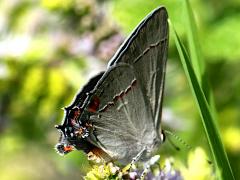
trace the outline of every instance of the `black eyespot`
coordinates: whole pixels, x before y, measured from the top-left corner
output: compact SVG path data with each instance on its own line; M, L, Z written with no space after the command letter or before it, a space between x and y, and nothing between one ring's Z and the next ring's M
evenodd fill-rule
M64 150L64 144L60 143L58 143L57 145L56 143L55 150L56 150L58 154L62 155L62 156L66 154Z

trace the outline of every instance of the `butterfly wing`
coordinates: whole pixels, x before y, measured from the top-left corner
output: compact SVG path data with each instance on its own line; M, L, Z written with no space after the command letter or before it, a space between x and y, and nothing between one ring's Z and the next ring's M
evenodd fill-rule
M66 108L65 117L63 124L57 127L62 133L57 149L64 154L71 150L73 146L77 149L82 149L87 153L97 148L105 151L111 158L120 160L121 162L126 163L144 149L150 152L155 145L159 142L159 137L158 132L161 116L162 97L163 93L165 70L167 56L168 34L167 13L165 7L160 7L152 12L150 15L145 18L120 48L110 62L107 71L103 74L98 75L89 82L76 97L74 101L70 106Z
M104 72L102 72L90 79L89 81L81 90L76 96L70 106L64 108L65 112L65 115L63 121L61 125L56 125L56 127L59 131L60 132L60 136L59 141L55 147L58 153L62 155L66 154L71 151L65 149L66 147L70 147L73 143L74 141L74 144L77 144L77 149L81 149L88 153L89 149L93 148L92 147L91 143L90 143L83 139L76 139L76 137L72 137L71 134L74 133L74 130L72 122L73 119L77 119L79 117L73 117L75 116L79 116L78 113L79 110L83 105L85 101L88 97L88 93L93 90L97 83L101 78L103 76Z
M109 65L110 66L124 62L125 63L131 64L134 68L137 77L140 81L143 89L143 93L147 98L150 104L154 118L155 126L158 132L160 127L162 104L166 66L168 47L168 21L167 23L168 15L166 9L163 7L159 7L147 16L137 27L127 39L119 49L115 55L110 62Z
M159 139L154 126L153 118L151 109L143 93L140 81L137 77L133 68L127 64L120 64L110 68L104 75L102 79L99 81L94 90L88 104L82 114L82 119L80 116L80 120L84 121L83 117L87 117L92 124L93 130L91 134L87 139L92 143L104 150L107 153L114 159L118 159L123 163L127 163L141 151L145 148L150 151L152 149Z

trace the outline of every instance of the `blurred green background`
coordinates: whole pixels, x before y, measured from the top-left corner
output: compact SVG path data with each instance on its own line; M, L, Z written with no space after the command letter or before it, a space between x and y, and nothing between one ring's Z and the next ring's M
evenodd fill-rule
M0 180L53 179L82 179L83 175L89 170L90 166L84 154L80 152L74 152L62 158L52 149L58 140L58 132L53 126L60 123L63 116L62 107L69 105L75 94L90 77L106 67L108 61L124 39L146 14L159 5L165 5L169 11L169 15L183 41L186 41L185 19L183 17L183 0L157 0L153 1L145 0L69 0L65 1L59 0L0 0L0 176ZM218 113L218 121L223 141L236 178L240 180L240 92L240 0L223 1L211 0L192 0L191 3L197 23L200 42L205 61L209 80L214 92L215 101ZM163 127L170 130L179 136L192 146L195 152L206 153L205 160L211 160L207 142L198 112L181 66L173 40L170 34L170 43L163 117ZM207 175L199 169L199 162L190 151L179 142L170 137L181 150L180 152L176 151L167 141L160 150L163 158L172 156L182 171L189 178L199 173L199 179L207 179ZM211 164L205 164L204 168L211 169Z

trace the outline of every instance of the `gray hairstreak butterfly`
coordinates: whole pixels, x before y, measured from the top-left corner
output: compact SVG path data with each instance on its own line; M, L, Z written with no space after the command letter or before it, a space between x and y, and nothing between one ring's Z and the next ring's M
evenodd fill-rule
M65 116L62 124L55 127L60 131L60 139L55 148L59 154L64 155L74 150L82 150L88 154L90 158L100 158L107 161L116 160L124 164L128 163L137 156L141 156L141 160L149 156L163 141L163 134L160 126L161 118L164 86L168 46L168 38L169 32L167 18L168 20L167 10L163 7L159 7L153 11L142 21L125 41L110 61L106 71L99 74L91 79L76 96L71 105L65 108Z

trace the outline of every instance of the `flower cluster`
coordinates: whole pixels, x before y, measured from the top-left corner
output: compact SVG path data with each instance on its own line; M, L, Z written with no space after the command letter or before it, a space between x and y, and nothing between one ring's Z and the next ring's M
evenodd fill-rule
M130 164L126 166L123 168L121 168L117 166L112 163L108 163L104 165L98 165L100 166L95 165L93 168L85 177L86 180L93 180L100 179L98 180L109 179L113 179L118 180L123 179L136 180L138 179L155 180L161 179L166 180L181 180L183 179L179 170L174 169L172 161L169 159L167 159L164 164L162 168L161 168L159 164L157 163L148 167L143 168L141 167L135 167L135 165L131 166Z

